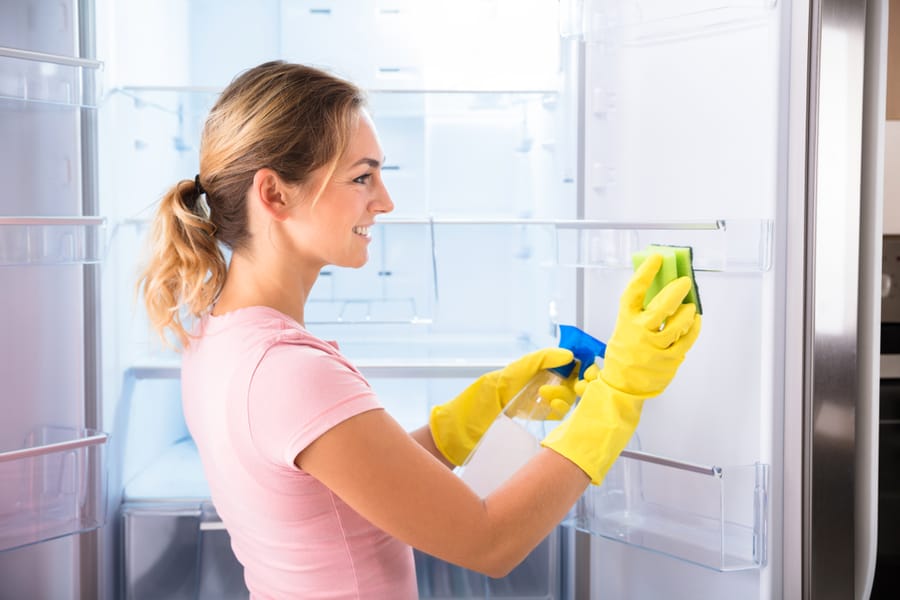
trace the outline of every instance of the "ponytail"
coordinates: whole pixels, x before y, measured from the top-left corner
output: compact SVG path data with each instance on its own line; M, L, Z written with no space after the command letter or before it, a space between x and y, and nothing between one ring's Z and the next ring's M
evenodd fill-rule
M183 347L189 346L189 335L184 318L197 318L208 312L224 285L226 270L225 259L214 236L217 227L208 219L207 207L201 201L204 191L198 180L182 180L163 197L153 221L148 243L149 257L138 281L138 292L142 292L150 324L168 346L173 345L165 330L171 330ZM187 310L182 314L181 306Z

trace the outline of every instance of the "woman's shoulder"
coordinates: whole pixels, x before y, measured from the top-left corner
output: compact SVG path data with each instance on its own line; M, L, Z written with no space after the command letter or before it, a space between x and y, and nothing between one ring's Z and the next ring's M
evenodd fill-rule
M295 356L309 354L330 356L336 359L343 359L335 344L325 341L309 331L295 320L275 309L264 306L250 306L219 315L207 314L195 326L191 343L185 354L185 359L190 355L195 358L216 356L215 363L224 364L229 356L240 362L255 356L258 360L278 349L277 354L284 352Z

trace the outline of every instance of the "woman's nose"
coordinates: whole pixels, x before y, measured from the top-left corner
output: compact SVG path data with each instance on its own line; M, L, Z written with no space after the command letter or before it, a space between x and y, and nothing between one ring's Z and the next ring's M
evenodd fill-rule
M394 204L388 191L383 182L381 182L379 191L373 203L374 212L381 213L386 213L391 212L394 208Z

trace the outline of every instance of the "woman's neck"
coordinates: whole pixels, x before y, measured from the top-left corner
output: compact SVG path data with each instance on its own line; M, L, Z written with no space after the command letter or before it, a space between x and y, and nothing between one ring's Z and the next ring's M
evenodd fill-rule
M305 269L276 260L268 261L252 260L237 251L232 256L223 288L211 313L218 316L242 308L253 306L266 306L277 310L303 324L305 302L318 275L319 269Z

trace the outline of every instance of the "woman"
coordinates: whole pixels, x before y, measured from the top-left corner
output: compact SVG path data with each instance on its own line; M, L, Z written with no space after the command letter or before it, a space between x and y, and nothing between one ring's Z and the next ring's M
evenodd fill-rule
M452 563L499 578L516 566L561 520L591 481L599 482L636 427L643 400L662 392L700 331L693 305L681 303L691 284L686 278L670 283L644 311L642 298L661 263L659 256L647 260L629 284L602 371L590 370L577 408L542 443L546 448L486 499L480 498L449 470L465 458L500 410L534 373L573 361L572 352L555 347L535 352L478 379L458 397L434 409L428 425L408 434L384 411L365 379L334 345L316 338L304 328L304 303L323 266L361 267L366 262L370 226L394 206L382 180L383 152L359 89L326 73L300 65L270 62L241 74L224 91L208 117L201 141L199 176L178 183L161 201L152 235L153 253L140 281L150 319L162 336L174 333L183 348L182 389L185 418L199 450L215 506L231 536L233 549L245 569L245 580L253 598L415 598L417 594L411 546ZM544 391L560 416L574 397L562 387ZM219 243L233 251L227 267ZM189 334L181 314L197 322Z

